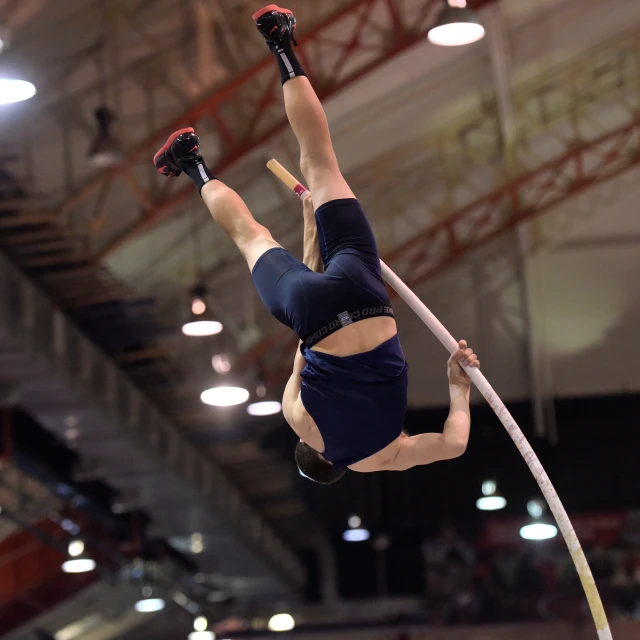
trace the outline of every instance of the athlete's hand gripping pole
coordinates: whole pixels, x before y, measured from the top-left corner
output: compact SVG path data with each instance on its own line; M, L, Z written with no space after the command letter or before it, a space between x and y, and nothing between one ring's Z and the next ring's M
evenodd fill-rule
M583 550L567 514L544 468L516 422L495 392L481 371L475 368L463 367L471 379L490 405L516 445L541 489L546 500L556 520L568 547L586 595L597 630L599 640L612 640L611 632L600 596ZM459 348L457 342L425 305L393 271L381 259L381 268L383 277L387 282L428 327L451 354ZM267 163L267 167L288 187L303 200L309 192L300 182L277 161L272 159Z

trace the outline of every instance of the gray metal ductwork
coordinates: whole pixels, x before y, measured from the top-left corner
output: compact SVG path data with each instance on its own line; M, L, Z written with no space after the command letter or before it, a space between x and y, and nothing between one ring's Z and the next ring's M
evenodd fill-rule
M0 255L0 364L4 376L18 384L20 403L44 425L64 435L64 427L59 415L82 415L83 439L78 440L78 449L85 459L101 458L96 473L116 488L127 489L127 473L144 486L138 503L154 518L159 536L188 535L189 531L200 530L213 551L214 561L210 568L224 583L237 585L236 595L279 597L304 585L305 573L296 555L251 506L216 464L185 439L176 426L169 421L122 372L117 365L84 336L61 311L4 257Z

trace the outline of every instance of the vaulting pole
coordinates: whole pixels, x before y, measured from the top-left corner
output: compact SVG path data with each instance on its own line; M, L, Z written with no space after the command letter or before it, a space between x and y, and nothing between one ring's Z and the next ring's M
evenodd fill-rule
M466 372L492 408L516 445L537 482L555 518L569 550L586 595L597 630L599 640L613 640L605 611L585 555L567 514L547 474L519 426L480 370L474 368L464 367ZM433 333L436 337L451 354L459 348L457 342L442 324L424 304L390 268L381 260L382 276ZM310 193L300 182L277 161L272 159L267 163L267 167L290 189L301 199L306 198Z

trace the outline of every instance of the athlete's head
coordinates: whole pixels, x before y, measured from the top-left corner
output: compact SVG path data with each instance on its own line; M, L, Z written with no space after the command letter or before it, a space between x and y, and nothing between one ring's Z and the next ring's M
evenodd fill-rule
M295 459L300 473L311 480L326 485L335 483L343 477L346 471L337 469L320 454L301 440L297 445L295 452Z

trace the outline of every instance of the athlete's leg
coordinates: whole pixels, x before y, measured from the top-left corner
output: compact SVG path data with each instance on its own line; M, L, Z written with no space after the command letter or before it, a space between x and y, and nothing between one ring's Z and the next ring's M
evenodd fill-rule
M159 172L167 176L178 176L183 171L192 179L212 216L223 230L235 243L243 254L250 268L255 286L263 302L275 318L295 331L300 338L305 338L312 333L313 327L309 328L308 296L307 287L310 279L323 276L312 272L303 264L274 241L269 231L255 220L238 194L215 178L206 165L200 153L199 140L192 128L175 132L153 159Z
M253 15L258 27L275 56L281 71L286 111L289 121L299 143L301 152L301 168L308 186L313 194L314 206L319 207L329 201L346 198L355 198L353 193L341 174L331 140L327 119L322 105L296 57L291 46L295 29L295 19L289 10L271 5Z
M249 268L252 269L260 256L270 249L281 246L272 237L269 231L254 219L240 196L234 191L215 178L204 162L200 153L199 140L193 129L189 128L175 132L155 156L154 161L159 172L167 176L178 176L183 170L193 180L211 215L227 235L235 242L247 261Z
M292 78L283 87L287 116L300 146L300 163L302 172L312 194L315 206L319 207L327 202L338 199L355 197L341 173L333 147L326 115L320 101L307 77L301 76Z
M268 229L257 222L253 217L241 197L234 191L218 180L213 180L204 185L201 192L202 197L209 211L214 219L222 229L235 243L245 258L251 271L258 260L267 250L281 246L273 238Z

